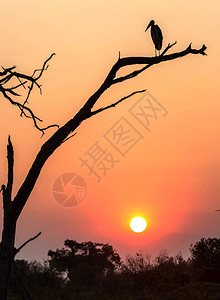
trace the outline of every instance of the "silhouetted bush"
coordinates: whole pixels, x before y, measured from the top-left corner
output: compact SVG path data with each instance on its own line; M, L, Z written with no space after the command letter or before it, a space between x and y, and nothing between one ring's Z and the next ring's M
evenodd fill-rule
M198 242L190 246L191 258L185 261L180 253L175 256L169 256L167 252L163 250L153 261L149 255L138 253L127 257L124 263L121 262L121 258L111 245L91 242L77 243L76 241L66 240L63 248L48 252L49 257L48 261L41 263L35 261L29 262L22 260L17 260L16 263L32 294L36 300L125 300L180 300L184 299L191 300L213 300L220 299L220 284L216 284L220 279L220 239L203 238ZM10 286L10 295L7 300L21 300L16 295L16 284L11 279Z
M201 240L193 245L190 246L191 258L192 271L194 276L196 280L203 281L220 283L220 238L207 238L209 239L202 238Z

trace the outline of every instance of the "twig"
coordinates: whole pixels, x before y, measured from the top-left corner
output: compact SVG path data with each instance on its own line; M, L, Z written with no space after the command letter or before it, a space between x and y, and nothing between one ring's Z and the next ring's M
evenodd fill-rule
M172 44L169 43L168 45L161 54L162 57L171 47L173 47L176 43L177 45L177 41L176 41Z
M44 135L45 131L46 130L50 128L55 127L59 128L59 125L55 124L47 126L48 127L42 127L44 128L39 127L38 123L36 122L38 121L42 122L43 121L36 116L35 116L31 109L24 105L11 99L11 97L7 95L5 91L2 87L0 84L0 91L6 99L8 99L11 104L18 107L21 110L25 116L25 117L29 117L26 113L26 112L29 113L30 117L33 120L34 124L34 125L38 130L42 132L42 136Z
M137 76L137 75L141 73L145 70L151 66L152 65L147 65L138 70L136 70L132 72L127 75L123 76L117 78L112 81L112 84L114 84L125 81L126 80L130 79Z
M41 77L44 71L47 70L48 66L47 64L47 66L45 65L49 62L48 61L52 59L52 58L55 54L56 53L52 53L49 58L45 61L41 69L38 69L34 70L33 75L32 74L31 78L34 78L34 82L33 80L32 83L30 87L26 98L23 104L24 105L26 104L28 100L32 90L34 86L34 84L36 84L40 90L40 94L42 94L41 86L37 84L37 80ZM34 76L37 71L40 71L40 73L35 79Z
M41 235L41 232L38 233L38 234L33 237L29 239L19 247L20 248L15 249L15 256L19 251L20 253L20 250L24 247L30 242L34 240L40 235Z
M32 119L36 128L44 134L46 130L52 127L60 127L56 124L50 125L46 127L42 128L38 125L38 122L42 122L42 120L36 116L31 109L27 105L28 101L35 84L42 94L41 85L37 82L41 77L43 73L48 67L48 63L55 54L56 53L52 53L49 58L45 60L41 69L36 69L31 76L14 71L15 67L6 68L2 67L4 71L0 73L0 77L4 77L0 79L0 91L3 95L5 99L6 99L13 105L19 108L21 112L21 116L23 115L28 118ZM26 89L26 84L30 83L26 97L23 103L13 100L13 96L17 97L21 95L17 91L21 86ZM18 79L20 83L15 86L8 87L4 87L5 84L10 82L10 80L14 77ZM40 73L35 77L36 72ZM21 80L24 79L24 81Z
M130 94L122 98L116 102L112 104L102 108L96 110L91 112L91 115L94 115L110 108L114 107L123 101L131 97L136 94L142 93L146 91L146 89L142 90L133 92Z

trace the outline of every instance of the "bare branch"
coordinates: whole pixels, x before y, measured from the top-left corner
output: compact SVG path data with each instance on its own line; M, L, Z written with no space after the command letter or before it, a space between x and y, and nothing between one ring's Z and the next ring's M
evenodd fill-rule
M7 83L13 76L14 75L10 74L0 80L0 84L2 84L2 85Z
M55 54L56 53L52 53L49 58L45 61L41 69L37 69L34 71L32 76L30 77L33 78L34 78L34 80L29 88L29 91L27 96L23 104L24 105L26 104L28 100L32 90L34 86L34 84L37 84L37 85L40 90L40 94L42 94L41 86L36 83L38 82L37 81L42 75L45 70L47 70L49 65L46 64L52 59L52 58ZM35 79L34 77L35 73L39 71L40 72L38 76Z
M40 74L34 79L37 80L42 76L43 72L43 71L48 69L49 65L46 64L51 60L54 55L57 55L54 53L52 53L49 58L45 61L41 69L37 70L35 70L33 75L34 77L35 71L40 71Z
M169 43L168 45L161 54L162 57L171 47L173 47L176 43L177 45L177 41L176 41L172 44Z
M1 72L0 71L0 76L4 76L5 75L12 70L16 68L16 66L15 66L8 68L4 68L2 65L2 69L5 71Z
M38 233L38 234L33 237L29 239L19 247L20 248L15 249L15 255L19 252L20 252L22 248L23 248L30 242L34 240L40 235L41 235L41 232Z
M6 99L8 99L11 104L18 107L25 116L25 117L30 118L32 118L34 125L38 130L42 132L42 135L44 135L45 131L46 130L50 128L55 127L59 128L59 126L55 124L47 126L48 127L42 127L44 128L39 127L38 123L36 122L38 121L42 122L43 121L36 116L34 114L30 108L16 101L12 100L13 99L9 96L7 94L0 84L0 91Z
M130 79L137 76L137 75L141 73L151 66L152 65L147 65L138 70L136 70L132 72L127 75L119 77L115 79L114 79L112 84L114 84L125 81L126 80Z
M130 94L122 98L116 102L103 108L98 109L94 111L92 111L92 115L98 114L99 113L110 108L114 107L123 101L133 96L133 95L141 93L146 92L146 89L142 90L133 92Z
M31 76L13 71L16 67L14 66L10 68L3 68L4 72L0 72L0 76L4 77L0 79L0 91L3 95L5 99L9 100L11 104L19 108L21 112L21 116L23 115L28 118L32 119L36 128L44 134L45 130L46 130L52 127L56 127L59 128L59 126L55 124L42 128L38 126L38 121L42 122L42 120L38 118L26 104L27 104L35 84L42 94L41 85L37 81L42 77L43 73L48 67L48 63L55 54L54 52L43 64L42 69L36 69ZM17 97L21 95L16 91L22 86L25 90L28 83L30 83L27 94L25 100L21 103L12 99L13 96ZM6 88L4 85L7 83L10 83L10 79L16 78L19 80L20 84ZM40 73L35 77L36 72ZM21 81L24 79L26 81Z
M153 64L149 64L145 66L138 70L136 70L124 76L119 77L114 79L113 81L113 85L114 84L125 81L126 80L136 77L136 76L144 71L152 65ZM163 55L173 46L178 42L176 42L172 44L168 44L168 45L162 53L161 55ZM120 60L120 57L119 58Z
M21 86L23 86L25 89L25 83L26 85L27 81L23 82L20 83L20 84L10 88L10 90L16 89ZM6 90L7 90L7 89L6 88Z
M101 96L108 88L114 84L114 80L118 71L124 66L139 65L155 65L165 61L173 60L178 58L183 57L189 54L200 54L205 55L206 46L204 44L201 49L192 49L190 44L190 46L184 50L180 52L174 53L167 55L162 55L155 57L130 57L120 58L113 66L107 75L104 81L98 89L87 101L84 105L73 118L66 122L66 124L61 127L43 144L34 161L23 183L17 193L12 203L12 213L14 218L17 219L26 203L35 185L39 175L44 165L47 160L53 153L66 139L73 132L77 129L82 122L94 115L119 103L124 100L123 98L111 105L105 108L100 108L99 110L92 112L93 107ZM131 94L125 97L131 97Z
M120 61L119 68L123 67L124 66L139 64L150 64L152 65L157 64L162 62L171 60L186 56L186 55L191 54L197 54L206 55L205 50L208 48L204 45L199 49L192 49L190 44L185 50L166 55L162 55L154 57L126 57L121 59Z
M167 61L183 57L189 54L197 54L206 55L205 51L207 46L203 45L200 49L192 49L190 44L185 50L167 55L162 55L154 57L130 57L120 58L113 66L103 83L100 87L88 100L82 109L90 110L90 111L102 94L112 85L118 82L121 82L128 79L133 78L151 66ZM135 71L131 73L126 76L115 79L117 72L122 68L126 66L130 66L133 65L147 65L139 70ZM176 43L170 45L165 49L166 51Z

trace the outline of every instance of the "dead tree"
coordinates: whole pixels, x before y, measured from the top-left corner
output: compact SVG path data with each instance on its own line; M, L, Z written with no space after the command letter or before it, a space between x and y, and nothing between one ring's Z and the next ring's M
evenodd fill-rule
M167 61L177 59L192 54L198 54L205 55L206 46L204 45L199 49L193 49L190 44L185 50L170 54L166 54L168 50L177 43L174 43L167 46L160 56L154 57L120 57L120 52L118 59L107 75L104 81L95 93L91 96L77 113L61 127L57 129L55 133L43 144L28 172L26 177L12 200L13 174L14 156L13 147L10 138L8 138L7 153L8 169L7 184L1 187L3 199L3 205L4 215L1 246L0 261L0 300L6 300L9 276L13 268L15 255L28 241L16 250L15 245L15 241L16 223L34 187L42 169L48 158L52 155L54 151L70 138L76 134L76 129L87 119L97 114L116 106L122 102L136 94L145 92L145 90L138 90L105 107L101 107L96 110L92 109L104 92L114 85L135 77L152 66ZM27 107L29 97L32 90L35 85L40 89L40 86L37 81L47 67L47 63L53 55L53 53L45 62L42 69L38 70L39 75L35 76L37 69L31 77L14 71L14 67L6 69L0 74L3 78L0 82L0 91L7 100L20 109L21 114L32 119L36 128L44 134L45 130L56 125L51 125L45 128L39 128L40 119ZM31 83L28 89L27 97L22 104L12 100L11 96L17 97L18 93L15 91L19 88L23 88L27 82ZM133 66L137 69L123 76L117 76L119 70L127 66ZM20 82L17 86L6 88L3 86L13 78L17 78ZM24 293L22 299L32 299ZM137 66L142 66L138 70Z

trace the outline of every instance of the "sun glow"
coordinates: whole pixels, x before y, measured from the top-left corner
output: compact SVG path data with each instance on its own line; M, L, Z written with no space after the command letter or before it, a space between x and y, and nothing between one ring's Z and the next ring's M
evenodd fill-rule
M147 223L145 219L141 217L136 217L132 219L130 223L130 226L131 230L137 233L143 232L146 228L147 227Z

